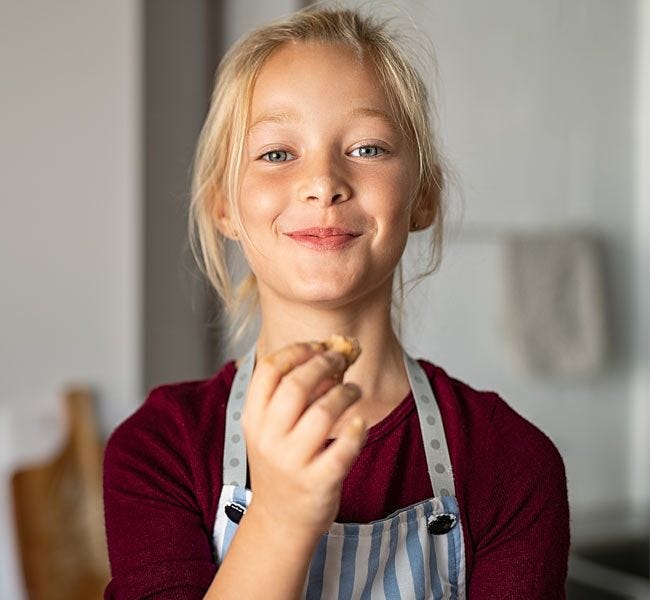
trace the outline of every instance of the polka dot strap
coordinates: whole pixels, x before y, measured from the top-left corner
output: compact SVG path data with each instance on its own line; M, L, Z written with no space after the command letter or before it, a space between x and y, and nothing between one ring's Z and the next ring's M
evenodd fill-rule
M245 356L237 372L230 392L227 406L224 451L223 476L223 484L245 487L246 483L247 467L246 449L241 422L241 418L248 386L251 379L255 361L255 346L252 347Z
M428 469L435 496L455 496L455 490L450 458L439 408L426 374L417 361L404 353L404 360L407 373L416 404L425 450Z

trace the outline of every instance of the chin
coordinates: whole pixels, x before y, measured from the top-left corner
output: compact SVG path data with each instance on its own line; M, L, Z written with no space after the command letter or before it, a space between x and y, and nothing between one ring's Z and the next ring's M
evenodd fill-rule
M300 302L331 307L347 302L353 297L358 295L359 291L355 285L350 280L338 282L326 282L322 281L314 281L300 285L292 286L291 292L291 296Z
M355 286L352 281L346 281L345 285L337 286L315 286L308 289L294 290L293 297L297 302L317 308L330 310L342 308L358 302L366 302L370 296L376 299L380 290L375 290L368 294L370 287L358 281Z
M350 292L341 290L321 290L310 290L295 294L296 299L305 303L312 303L317 305L332 306L343 303L349 300Z

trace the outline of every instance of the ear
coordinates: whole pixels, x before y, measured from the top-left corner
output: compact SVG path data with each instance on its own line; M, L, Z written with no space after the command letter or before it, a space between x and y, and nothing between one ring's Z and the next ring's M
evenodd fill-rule
M238 231L233 219L231 217L229 208L226 201L223 197L218 197L215 202L213 214L217 228L223 236L229 239L236 240L239 238Z
M443 184L443 178L441 168L436 165L433 177L427 189L418 196L415 200L411 211L410 228L411 231L418 231L429 228L434 222L438 214L441 198L441 192Z

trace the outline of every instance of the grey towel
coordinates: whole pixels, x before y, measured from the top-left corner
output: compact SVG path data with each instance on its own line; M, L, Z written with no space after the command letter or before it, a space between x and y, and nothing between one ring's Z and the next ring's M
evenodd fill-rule
M587 232L518 235L507 238L505 255L506 295L505 309L506 329L515 362L527 372L547 376L578 376L592 374L603 366L606 354L606 319L602 264L596 239Z

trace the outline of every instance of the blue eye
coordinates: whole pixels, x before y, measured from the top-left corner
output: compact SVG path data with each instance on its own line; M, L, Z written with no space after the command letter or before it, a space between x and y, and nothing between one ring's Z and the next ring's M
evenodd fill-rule
M285 162L289 156L293 156L289 152L282 150L272 150L262 154L261 158L268 162L274 162L276 163L281 162Z
M374 157L385 153L386 151L382 148L378 146L372 145L365 145L354 149L351 153L352 156L367 157ZM357 156L353 153L357 151L361 152Z

